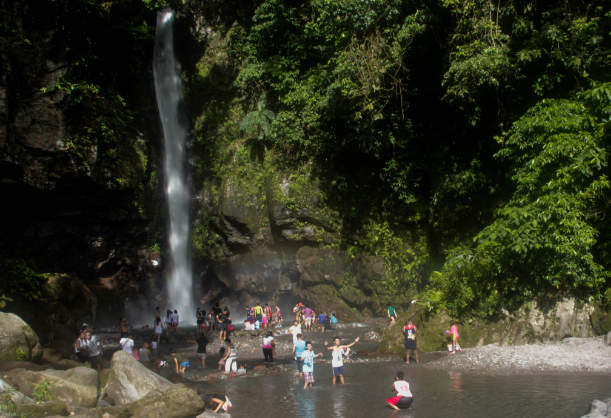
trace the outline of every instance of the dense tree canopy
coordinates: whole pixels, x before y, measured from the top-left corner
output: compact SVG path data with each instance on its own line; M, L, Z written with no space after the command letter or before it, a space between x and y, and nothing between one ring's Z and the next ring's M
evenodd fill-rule
M153 12L169 4L179 12L179 39L201 175L217 174L229 159L227 137L242 139L261 170L306 171L319 180L327 205L341 217L341 235L334 246L384 256L388 261L388 292L419 293L432 304L464 317L487 317L531 299L572 294L610 304L608 223L609 187L607 156L611 87L611 5L608 1L454 0L300 0L146 1L44 0L31 9L16 0L2 26L3 51L18 56L51 33L66 49L57 53L74 67L56 87L72 95L70 113L78 122L70 133L75 153L84 158L92 142L103 148L124 171L125 182L145 181L143 173L130 172L139 149L133 146L133 128L148 123L147 77L143 72L151 60ZM229 68L213 83L203 83L201 53L209 46L201 21L227 37L226 58ZM203 106L197 99L203 94L214 95L214 106ZM16 82L28 83L28 74L15 75ZM241 123L229 123L238 114Z

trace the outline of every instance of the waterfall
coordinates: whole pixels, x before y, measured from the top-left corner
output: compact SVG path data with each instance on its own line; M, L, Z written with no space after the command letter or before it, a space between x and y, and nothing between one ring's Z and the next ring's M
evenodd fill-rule
M166 9L158 14L153 66L156 96L165 139L165 170L166 188L169 206L170 222L169 228L170 234L171 276L168 284L171 300L169 308L178 310L181 319L180 323L195 323L195 313L193 295L191 260L189 252L189 192L186 180L185 163L186 159L185 150L187 131L184 115L180 112L183 100L180 71L174 55L173 30L174 16L172 10Z

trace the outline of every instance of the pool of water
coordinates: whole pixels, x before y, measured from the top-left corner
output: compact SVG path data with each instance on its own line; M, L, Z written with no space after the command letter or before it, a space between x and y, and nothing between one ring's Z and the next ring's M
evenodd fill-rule
M275 418L286 417L450 417L458 418L492 417L579 417L585 414L588 406L593 399L603 399L611 396L611 375L569 373L496 376L448 372L410 365L405 365L398 361L361 364L351 363L345 365L346 385L332 385L332 370L330 364L316 364L314 371L316 382L312 388L303 389L303 384L296 373L205 382L197 384L206 393L220 393L228 395L234 406L231 411L233 416L254 418L259 417ZM404 370L414 396L414 402L410 410L394 411L385 404L385 399L393 395L391 388L397 370Z

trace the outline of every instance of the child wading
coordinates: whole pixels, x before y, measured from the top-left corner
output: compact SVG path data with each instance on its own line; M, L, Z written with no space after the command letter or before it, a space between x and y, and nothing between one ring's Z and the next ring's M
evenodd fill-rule
M176 368L176 373L184 374L186 369L190 365L188 359L185 355L178 353L175 352L174 349L170 349L170 353L174 360Z
M306 350L302 354L301 358L303 363L303 372L305 377L305 381L304 388L306 388L309 384L310 388L314 382L313 372L314 358L321 356L322 358L322 352L315 355L312 349L312 344L309 340L306 343Z
M393 408L393 409L398 410L402 407L410 407L413 401L413 397L410 391L409 383L404 380L404 371L398 371L396 375L396 380L393 385L392 391L397 391L397 397L387 398L386 400L387 404Z
M450 323L451 327L450 332L452 336L452 350L449 354L455 354L458 342L459 336L458 330L456 325L454 321L450 321ZM459 347L459 351L463 351L460 349Z
M346 383L345 382L344 377L344 371L342 354L344 353L344 350L351 347L359 341L359 338L357 337L354 342L348 345L340 345L341 341L339 337L334 337L334 347L325 347L329 350L332 350L333 383L335 386L338 375L342 384ZM326 346L329 344L325 340L324 345ZM305 373L305 367L304 370Z

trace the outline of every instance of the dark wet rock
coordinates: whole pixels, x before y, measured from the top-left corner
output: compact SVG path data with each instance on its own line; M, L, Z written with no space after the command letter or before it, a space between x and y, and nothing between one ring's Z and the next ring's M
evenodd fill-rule
M5 361L20 360L18 353L22 353L26 360L38 361L42 355L42 347L35 332L25 321L15 314L0 312L0 360Z
M103 413L106 413L116 418L128 418L137 416L142 418L163 416L167 418L183 418L195 416L205 409L204 403L200 396L193 390L182 384L177 384L158 388L150 392L142 398L136 401L117 406L101 408Z
M262 374L266 374L267 372L267 367L264 365L258 365L260 366L255 366L253 369L254 373Z
M196 418L231 418L231 414L223 412L222 413L222 410L217 413L216 413L212 411L206 411L203 413L197 416Z
M69 416L69 413L66 406L62 402L55 400L51 400L43 403L26 405L25 404L17 406L17 412L21 414L25 415L31 418L42 418L56 416Z
M86 367L78 367L67 371L49 370L38 372L25 371L13 378L17 384L19 391L29 396L33 395L37 385L47 380L54 385L49 387L48 389L53 398L58 400L68 405L88 407L94 407L97 402L98 388L99 380L97 371Z
M52 348L43 348L42 350L41 363L52 363L57 362L65 358L64 354L61 350L57 350Z
M139 362L134 359L132 355L122 350L119 350L113 354L111 363L110 372L106 386L101 390L100 399L108 396L114 399L116 405L121 405L139 400L148 394L150 391L172 386L171 382L148 369Z
M182 383L183 377L181 374L177 373L172 373L167 376L167 380L175 384L178 383Z

